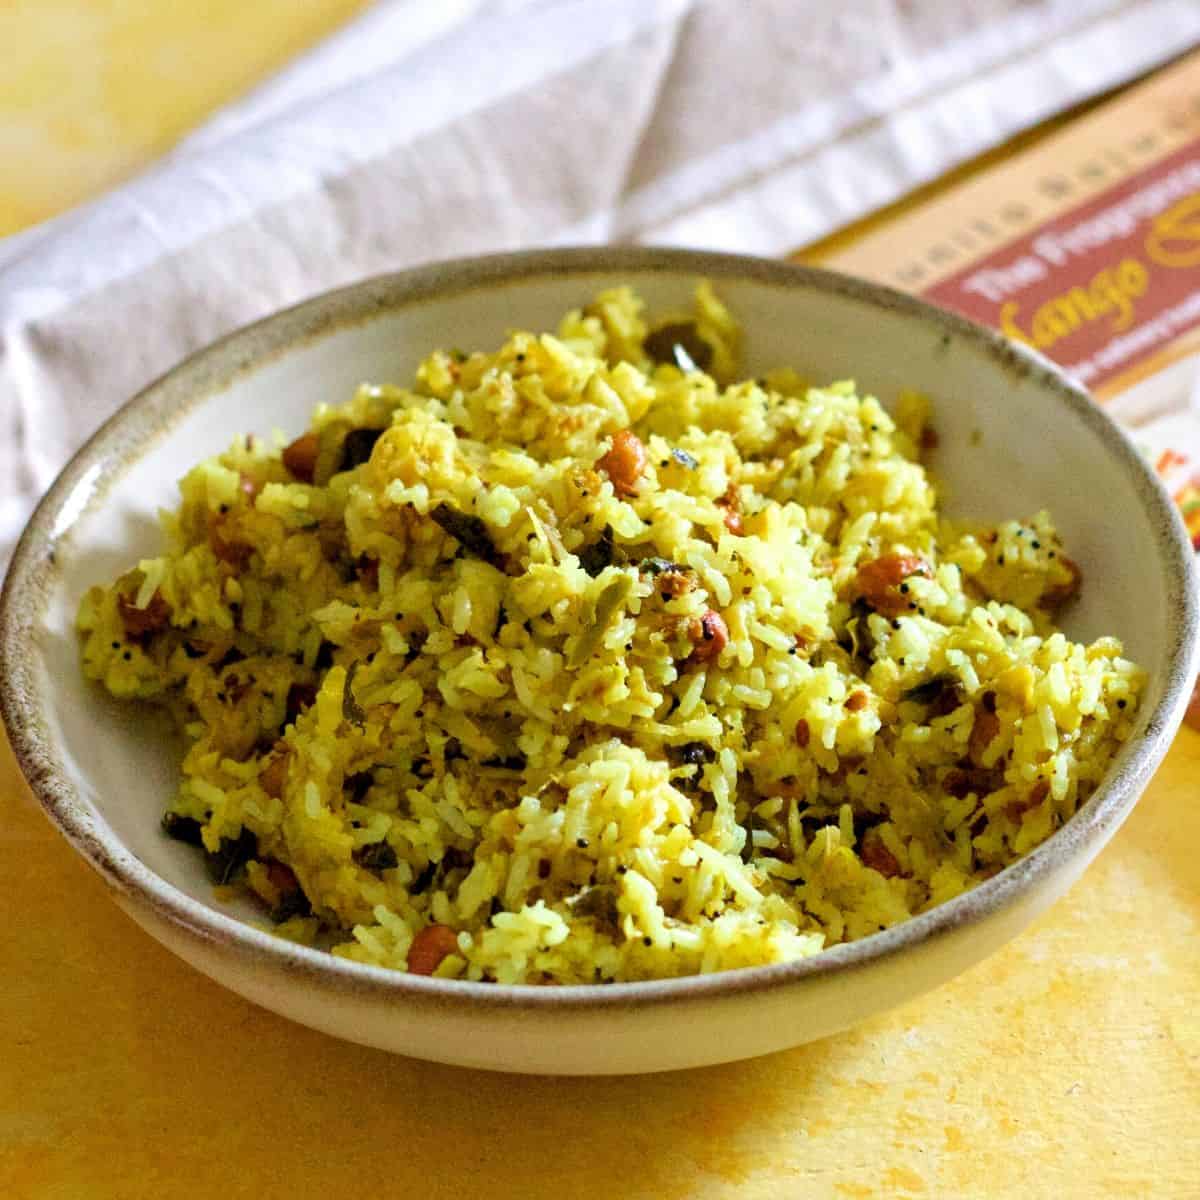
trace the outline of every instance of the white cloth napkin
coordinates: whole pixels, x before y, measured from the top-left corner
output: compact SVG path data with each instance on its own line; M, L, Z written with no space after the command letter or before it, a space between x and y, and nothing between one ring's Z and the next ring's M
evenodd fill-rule
M1200 5L1191 0L660 0L395 0L380 4L249 97L218 115L151 170L83 208L0 244L0 561L5 560L29 510L73 450L122 402L189 351L277 307L362 276L437 258L535 245L604 241L671 243L770 254L783 253L894 199L954 164L1061 108L1142 72L1200 40Z

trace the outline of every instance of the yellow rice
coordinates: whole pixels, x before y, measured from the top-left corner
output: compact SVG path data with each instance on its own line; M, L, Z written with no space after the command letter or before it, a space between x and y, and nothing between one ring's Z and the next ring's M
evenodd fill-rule
M85 673L119 697L162 705L176 717L189 745L167 824L202 844L219 882L248 889L276 912L278 933L365 962L405 970L414 934L434 923L458 934L437 975L509 983L562 984L666 977L797 959L889 927L963 892L1027 853L1075 813L1130 730L1143 678L1113 637L1076 645L1052 624L1075 573L1046 514L993 526L950 525L939 517L936 491L920 461L928 405L905 395L893 416L847 381L812 387L789 369L738 380L738 324L705 284L691 313L648 323L638 296L621 287L564 316L556 334L517 331L495 352L432 351L409 387L364 385L347 404L317 409L315 482L297 482L274 444L244 436L182 479L179 511L162 514L167 550L85 596L79 615ZM603 465L614 434L631 428L649 456L632 494L618 495ZM920 565L877 609L863 587L880 559ZM729 642L710 662L694 649L707 611L724 620ZM281 893L279 863L289 867L303 892ZM157 628L141 629L135 613L158 614Z

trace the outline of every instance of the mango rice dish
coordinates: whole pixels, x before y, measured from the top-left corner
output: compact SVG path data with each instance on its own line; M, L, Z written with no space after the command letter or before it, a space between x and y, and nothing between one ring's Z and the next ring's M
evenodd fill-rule
M321 406L296 440L246 435L184 476L179 511L162 514L167 550L84 597L78 616L84 671L116 697L164 707L188 746L163 830L203 852L220 896L252 895L277 934L360 962L446 978L559 985L669 977L795 960L890 927L968 890L1035 848L1078 810L1131 730L1144 678L1113 637L1077 645L1054 627L1082 580L1046 513L990 525L946 521L921 455L936 442L925 399L903 394L891 414L848 381L814 386L790 369L738 378L739 325L706 283L690 312L649 317L631 289L611 289L562 319L556 334L516 331L495 351L433 350L407 386L365 384L342 406Z

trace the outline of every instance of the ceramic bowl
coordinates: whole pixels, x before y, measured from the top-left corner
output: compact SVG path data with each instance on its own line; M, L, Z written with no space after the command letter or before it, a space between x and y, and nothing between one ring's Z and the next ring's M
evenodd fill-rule
M422 1058L518 1072L625 1073L688 1067L757 1055L824 1036L933 987L997 948L1064 892L1119 827L1169 745L1182 713L1197 657L1197 604L1188 543L1169 499L1128 439L1054 366L990 332L897 293L833 274L728 256L644 248L535 252L429 266L342 289L268 318L196 354L138 396L102 428L61 474L29 524L10 567L0 613L3 716L24 775L51 818L138 924L193 966L258 1004L336 1036ZM236 432L301 429L318 401L343 401L361 380L406 380L424 352L437 345L490 345L512 327L552 327L562 312L619 281L637 285L654 309L683 304L699 276L708 276L745 324L747 372L789 363L817 381L852 377L887 403L904 387L930 395L941 444L932 462L953 511L999 520L1049 507L1084 574L1085 588L1066 625L1072 637L1118 634L1151 680L1134 734L1087 805L1044 845L975 890L894 929L796 963L669 981L543 989L434 980L368 967L284 942L246 923L251 913L216 901L195 851L162 837L158 820L177 777L176 753L149 723L82 680L72 620L82 591L158 549L157 508L176 503L176 481L196 460L224 449Z

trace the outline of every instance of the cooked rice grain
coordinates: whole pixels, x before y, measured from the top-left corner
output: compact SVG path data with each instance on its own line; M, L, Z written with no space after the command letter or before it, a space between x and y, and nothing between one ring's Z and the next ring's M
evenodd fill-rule
M274 912L279 933L363 962L479 980L555 984L657 978L796 959L888 927L959 894L1027 853L1075 813L1130 730L1143 678L1112 637L1079 646L1054 630L1054 616L1081 582L1046 513L996 526L953 525L939 518L934 487L919 460L929 405L909 394L892 416L848 381L810 388L793 370L737 380L738 325L705 284L693 312L648 324L639 297L622 287L565 316L556 334L516 331L495 353L434 350L409 386L363 386L346 406L319 408L308 436L287 451L247 436L182 479L180 509L163 517L168 550L82 600L83 669L118 697L151 701L174 714L189 743L172 821Z

